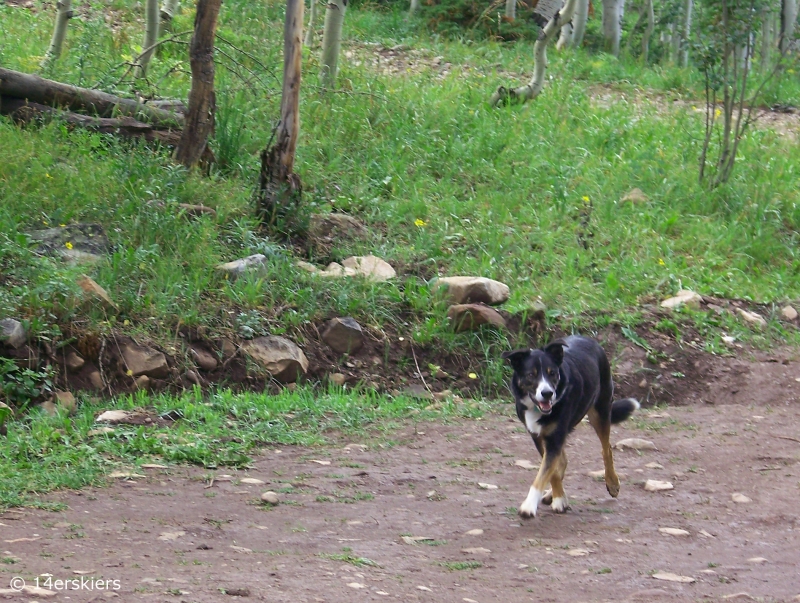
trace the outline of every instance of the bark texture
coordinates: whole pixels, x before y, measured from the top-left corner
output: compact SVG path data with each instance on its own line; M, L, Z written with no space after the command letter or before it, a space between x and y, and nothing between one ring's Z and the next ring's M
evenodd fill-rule
M780 51L784 54L788 53L792 44L798 16L798 7L797 0L782 0L781 19L780 44Z
M685 0L683 28L682 34L680 54L680 67L687 67L689 62L689 44L691 36L691 30L693 6L693 0Z
M588 20L589 10L589 0L578 0L572 22L573 26L572 43L573 47L579 47L582 45L586 29L586 25Z
M160 17L159 13L158 0L146 0L145 6L146 20L146 28L142 48L146 50L139 56L139 64L137 68L137 77L144 77L155 49L153 46L158 42Z
M505 17L510 20L514 20L516 17L516 0L506 0L505 5Z
M214 127L215 101L214 81L215 71L213 54L216 29L221 0L198 0L194 30L190 50L190 60L192 75L192 84L189 96L189 105L184 129L175 156L177 161L188 167L196 165L205 151L209 137Z
M72 0L59 0L57 4L57 11L55 25L53 35L45 57L45 62L59 58L62 52L64 39L65 40L68 23L73 16L73 12L71 6Z
M131 99L126 99L99 91L81 88L45 79L37 76L6 69L0 67L0 94L47 105L87 111L102 117L110 117L116 114L133 116L158 126L168 128L172 127L179 128L183 126L183 119L175 113L147 105Z
M567 0L566 4L548 21L541 31L534 46L534 74L528 85L516 88L507 88L501 85L489 100L492 107L513 102L523 102L534 99L541 91L544 85L544 77L547 63L546 52L547 44L552 40L563 25L571 20L578 0Z
M318 4L319 0L310 0L310 4L309 19L304 40L304 46L310 47L313 45Z
M572 22L564 24L561 29L560 35L556 45L556 50L562 50L572 45L573 41L573 37L574 31Z
M302 35L304 0L287 0L284 34L284 61L283 84L281 104L281 119L277 129L275 145L261 152L261 168L259 182L258 212L263 224L273 227L279 210L298 199L302 191L300 179L293 171L296 149L300 126L299 113L299 100L301 79Z
M621 26L624 4L624 0L603 0L602 4L603 8L602 23L603 35L605 42L605 50L615 56L619 56L621 37Z
M178 12L179 8L179 0L165 0L160 10L160 19L165 29L169 29L169 28L174 17Z
M322 45L321 76L321 83L324 88L334 88L338 69L338 60L340 52L341 38L343 23L347 7L348 0L329 0L327 4Z

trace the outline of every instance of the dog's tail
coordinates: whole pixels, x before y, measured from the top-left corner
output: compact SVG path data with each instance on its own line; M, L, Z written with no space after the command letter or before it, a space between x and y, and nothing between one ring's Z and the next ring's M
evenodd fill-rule
M640 404L636 399L630 398L624 398L626 399L617 400L612 403L611 414L611 423L616 424L624 421L630 417L633 413L640 408Z

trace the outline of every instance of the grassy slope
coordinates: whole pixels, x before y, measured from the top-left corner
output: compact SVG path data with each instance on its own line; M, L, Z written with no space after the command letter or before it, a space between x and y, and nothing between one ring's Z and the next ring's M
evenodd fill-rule
M303 212L345 209L375 226L371 240L343 245L321 261L371 251L410 271L394 283L375 285L354 281L317 281L293 267L292 255L256 235L250 200L259 149L266 143L277 112L277 82L271 73L240 53L238 59L259 75L262 85L249 89L222 68L217 152L231 167L206 179L172 166L167 155L84 132L68 133L59 125L21 130L0 119L0 314L30 319L37 334L59 337L54 324L85 321L101 331L117 326L158 336L179 322L235 329L237 314L251 309L272 333L281 333L333 314L349 314L370 325L392 324L421 342L437 341L441 345L487 345L486 334L450 335L442 319L444 308L432 301L419 275L476 273L506 281L512 288L511 310L524 310L539 296L552 312L573 320L636 322L638 306L686 287L708 294L774 303L800 298L797 232L800 222L797 143L762 129L746 137L732 183L713 192L697 184L696 167L701 131L701 117L690 109L615 101L609 108L592 100L596 84L613 84L624 92L647 86L673 95L696 96L697 74L667 69L646 70L606 57L575 52L553 57L552 80L539 100L522 108L489 110L485 102L494 87L509 77L498 75L496 66L520 74L531 72L531 45L466 44L430 40L399 14L352 10L345 31L348 39L392 45L401 42L454 63L453 72L442 80L430 67L414 68L402 77L384 75L343 59L340 94L324 96L315 88L316 52L307 54L298 167L307 192ZM208 416L203 439L215 449L206 456L154 444L152 437L141 433L108 445L89 440L90 408L73 420L38 418L16 428L0 461L0 482L15 485L1 504L19 500L20 492L82 484L96 479L109 459L128 459L146 454L211 463L245 451L258 442L254 429L263 418L236 420L244 444L215 446L228 405L240 403L222 394L207 411L188 398L178 402L156 399L155 406L185 405ZM118 250L91 274L123 308L118 318L75 305L75 272L29 251L24 231L74 221L102 222ZM116 4L111 28L100 20L72 20L66 56L48 75L79 84L112 83L122 72L110 68L130 58L142 32L128 6ZM222 35L279 73L280 5L233 0L222 9ZM34 71L50 37L51 15L0 5L0 65ZM227 283L213 273L214 264L259 251L273 254L267 277ZM175 211L178 202L204 203L220 210L217 218L188 221ZM184 46L166 47L150 68L156 79L183 59ZM185 97L189 79L180 69L160 82L161 95ZM644 189L651 201L640 206L618 201L633 186ZM800 103L800 84L790 81L779 94L782 102ZM345 418L341 405L357 403L338 398L320 407ZM488 349L487 375L502 376L494 354ZM284 410L281 400L251 404L254 408ZM303 441L313 436L292 424L286 433ZM192 17L184 13L173 31L189 30ZM285 395L298 408L307 408L302 393ZM747 329L732 318L724 325L728 332ZM508 345L501 334L493 337L497 348ZM709 342L720 334L707 330Z

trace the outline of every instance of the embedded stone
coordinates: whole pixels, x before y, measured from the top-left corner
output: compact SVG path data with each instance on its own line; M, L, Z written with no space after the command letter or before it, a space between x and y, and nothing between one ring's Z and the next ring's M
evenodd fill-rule
M120 341L118 344L121 355L125 365L127 374L133 377L138 377L142 375L152 378L161 379L166 378L169 374L169 367L166 357L163 353L145 346L139 345L131 341Z
M475 330L482 325L489 324L499 328L506 328L505 319L494 309L484 305L476 304L459 304L453 305L448 308L447 316L456 332Z
M26 343L27 339L27 331L21 322L15 319L7 318L0 320L0 341L11 347L17 349Z
M508 286L498 281L483 277L463 276L440 277L431 284L433 291L441 290L445 292L452 304L481 303L494 306L504 303L510 297L510 290Z
M308 371L308 361L302 350L290 340L277 336L266 336L247 341L242 344L242 350L250 356L255 362L269 373L278 381L284 383L293 383Z
M352 318L348 317L342 318L334 318L328 322L322 335L323 341L335 351L341 354L352 354L357 352L363 347L364 341L364 334L359 323Z
M699 307L703 300L702 296L691 290L679 290L676 296L663 300L660 305L665 308L674 309L682 305L685 305L692 308L699 308Z

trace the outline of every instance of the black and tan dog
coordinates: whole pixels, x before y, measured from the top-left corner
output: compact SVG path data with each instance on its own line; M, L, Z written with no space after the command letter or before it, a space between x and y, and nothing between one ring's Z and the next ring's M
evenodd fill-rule
M542 349L528 349L502 353L502 357L510 362L514 371L510 387L516 400L517 415L525 425L542 457L540 468L525 500L519 507L519 515L525 518L535 516L540 502L550 505L555 512L562 513L568 509L568 502L562 484L567 464L567 460L564 448L567 436L586 415L601 441L607 491L613 498L619 494L620 482L614 468L612 450L609 439L611 425L625 420L639 407L639 403L631 398L613 401L613 384L609 362L602 348L595 340L578 336L571 336L552 342ZM549 483L552 492L544 493Z

